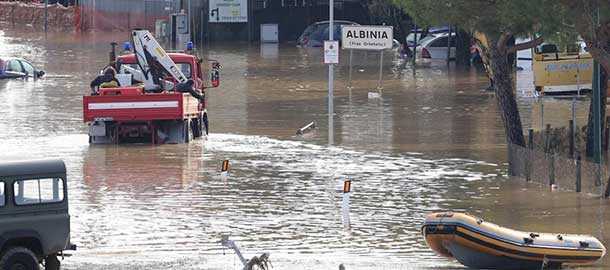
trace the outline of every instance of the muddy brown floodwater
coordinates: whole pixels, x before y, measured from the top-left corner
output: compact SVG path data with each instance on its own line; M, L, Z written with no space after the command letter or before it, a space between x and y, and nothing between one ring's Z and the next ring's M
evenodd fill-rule
M436 255L424 243L419 229L427 212L443 210L468 211L493 222L523 230L586 233L609 240L604 224L608 203L584 194L548 191L539 186L506 177L506 148L502 126L493 94L483 91L488 82L483 74L449 67L444 63L421 64L413 73L412 65L396 60L386 64L382 98L369 100L366 94L377 86L377 53L354 53L353 89L346 88L348 75L347 54L343 53L337 72L333 145L327 144L326 71L318 49L306 50L290 45L213 44L201 50L200 55L223 63L221 88L209 90L210 138L185 145L129 145L89 146L82 118L82 95L88 91L88 84L107 60L109 40L124 41L128 34L44 34L28 28L16 28L0 25L0 56L18 56L28 58L48 72L44 79L0 81L0 159L62 158L68 167L72 240L80 249L64 261L65 269L241 269L232 251L222 249L219 243L222 234L231 234L247 257L270 251L274 269L336 269L341 262L349 269L450 269L463 267ZM518 97L525 127L540 127L538 105L542 100L532 97L531 74L527 69L518 73ZM342 222L339 196L335 191L337 182L347 176L354 180L349 225ZM567 122L566 100L548 100L546 121ZM320 128L304 138L293 136L298 127L315 120ZM218 176L221 159L232 160L231 176L225 181ZM587 101L576 102L578 123L585 121ZM610 267L606 258L593 268Z

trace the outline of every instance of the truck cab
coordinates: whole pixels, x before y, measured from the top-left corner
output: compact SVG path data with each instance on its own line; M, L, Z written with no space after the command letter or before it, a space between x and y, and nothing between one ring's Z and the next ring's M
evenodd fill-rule
M64 250L75 250L76 246L70 243L70 217L68 209L68 198L66 169L64 163L60 160L37 160L39 161L0 162L0 269L5 270L11 269L38 270L43 263L45 270L60 270L60 263L57 257L63 255Z

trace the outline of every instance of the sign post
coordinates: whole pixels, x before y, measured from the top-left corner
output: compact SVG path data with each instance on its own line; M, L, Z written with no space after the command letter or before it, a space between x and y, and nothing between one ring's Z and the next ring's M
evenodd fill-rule
M244 23L248 22L248 0L209 0L209 23Z
M380 50L380 60L379 73L379 77L378 81L377 90L380 91L382 90L382 84L383 66L383 50Z
M348 86L347 86L350 91L353 87L352 86L352 76L353 58L353 50L350 49L349 60L349 64L348 81ZM351 94L351 91L350 92Z
M383 50L392 48L393 44L393 30L392 26L345 25L342 28L342 45L343 49L358 50L375 50L380 51L380 59L379 76L377 89L382 90L383 60ZM349 77L351 86L351 71Z
M334 113L334 100L333 94L334 88L334 63L329 63L328 76L328 141L329 145L334 144L334 125L333 121ZM334 0L329 0L329 37L328 42L333 42L334 38L333 36L334 30L333 24L334 18ZM338 43L336 47L337 52L336 55L338 64ZM328 44L329 48L333 44ZM325 41L325 50L327 45ZM326 59L326 52L325 54L325 61ZM333 58L328 60L334 60Z

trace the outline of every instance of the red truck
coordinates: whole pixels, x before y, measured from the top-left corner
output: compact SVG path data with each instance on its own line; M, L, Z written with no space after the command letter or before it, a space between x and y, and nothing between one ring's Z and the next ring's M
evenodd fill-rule
M194 55L183 53L166 53L147 31L134 31L134 53L116 57L115 66L120 72L116 75L119 86L106 88L100 87L90 95L83 96L83 121L89 124L89 142L93 144L102 144L130 142L141 142L157 144L166 143L187 143L192 139L207 135L208 125L203 71L200 60ZM216 87L219 83L219 64L213 61L211 71L211 86ZM137 40L137 38L148 39L149 43Z

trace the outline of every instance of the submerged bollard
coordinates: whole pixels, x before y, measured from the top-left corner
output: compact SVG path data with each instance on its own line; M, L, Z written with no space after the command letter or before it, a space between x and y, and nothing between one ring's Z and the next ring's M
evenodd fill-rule
M581 157L579 153L577 154L576 163L576 192L581 192Z

